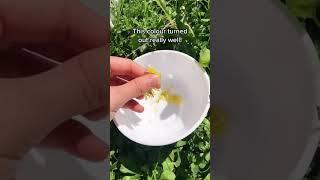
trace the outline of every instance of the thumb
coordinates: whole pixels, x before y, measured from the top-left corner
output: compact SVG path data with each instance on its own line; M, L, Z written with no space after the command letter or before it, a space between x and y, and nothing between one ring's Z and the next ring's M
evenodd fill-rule
M65 119L73 116L85 113L98 108L107 104L108 90L108 84L107 79L108 73L107 48L98 48L96 49L90 50L75 57L67 61L63 64L52 70L37 76L32 77L28 80L29 86L28 84L29 93L33 94L29 97L34 97L41 104L45 104L48 111L47 117L50 113L53 117Z
M149 75L144 75L134 79L125 84L111 88L110 112L115 112L120 108L124 106L129 100L133 99L145 94L145 93L154 88L160 88L160 79L156 75L152 75L148 74Z
M8 154L8 156L13 156L17 154L26 152L31 147L39 142L56 127L65 120L77 115L82 114L107 104L108 91L107 84L107 50L104 48L90 50L71 59L62 65L42 74L17 80L3 80L3 87L1 90L3 98L0 104L2 108L0 113L4 115L5 122L1 123L0 142L1 153ZM4 82L7 82L5 86Z

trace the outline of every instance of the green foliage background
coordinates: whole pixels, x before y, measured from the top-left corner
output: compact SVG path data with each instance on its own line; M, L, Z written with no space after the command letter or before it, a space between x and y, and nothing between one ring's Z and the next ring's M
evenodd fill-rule
M187 54L195 58L209 74L210 64L210 53L209 49L210 35L210 0L137 0L113 0L111 3L111 11L114 27L111 32L111 55L126 57L132 59L151 51L165 49L176 50ZM172 145L160 147L149 147L137 144L129 140L120 133L113 123L111 125L110 179L131 179L160 179L164 180L179 179L183 180L206 179L210 179L210 117L207 117L196 131L183 140ZM148 29L188 29L188 34L182 35L183 43L148 43L142 44L137 41L141 38L153 38L158 37L169 38L177 35L168 35L132 34L134 28L147 30Z

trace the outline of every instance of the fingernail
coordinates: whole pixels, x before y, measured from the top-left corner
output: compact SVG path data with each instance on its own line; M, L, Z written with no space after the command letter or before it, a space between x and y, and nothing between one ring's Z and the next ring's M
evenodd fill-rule
M150 86L156 88L160 88L160 78L159 77L155 75L151 75L149 80Z

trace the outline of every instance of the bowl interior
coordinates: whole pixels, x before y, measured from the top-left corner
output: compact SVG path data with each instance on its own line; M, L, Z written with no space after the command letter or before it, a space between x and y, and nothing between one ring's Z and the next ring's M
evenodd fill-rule
M187 136L199 126L208 111L209 105L209 94L210 90L209 79L206 73L193 58L185 54L179 52L163 50L161 51L157 51L146 54L136 59L136 62L146 67L151 66L157 70L161 75L161 88L165 90L169 89L171 94L176 94L182 97L181 105L169 104L165 101L157 102L156 98L152 99L137 100L144 106L145 109L143 113L137 113L124 109L119 110L115 117L115 123L121 132L130 139L141 144L154 146L170 144L180 140Z

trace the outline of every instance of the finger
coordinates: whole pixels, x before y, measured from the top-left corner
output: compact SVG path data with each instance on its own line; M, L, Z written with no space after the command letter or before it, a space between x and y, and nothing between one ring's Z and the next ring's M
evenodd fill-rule
M136 76L122 75L120 75L116 77L120 77L118 78L120 79L124 82L127 82L133 80Z
M81 54L80 55L69 60L65 63L51 70L41 74L20 80L20 83L24 90L24 94L22 98L29 102L33 102L41 107L31 107L30 111L39 113L45 117L40 119L47 119L47 122L41 122L43 123L54 122L65 119L94 110L107 104L108 91L107 84L107 73L106 48L99 48L97 49L91 50Z
M144 97L144 95L137 97L137 99L142 100Z
M145 68L139 65L131 60L123 58L117 57L111 57L110 60L110 68L111 76L120 75L128 75L135 78L136 77L144 75L147 72Z
M124 82L117 80L110 80L109 84L111 85L109 86L119 86L125 84Z
M65 0L46 1L38 0L22 1L16 0L7 0L3 1L0 1L0 38L2 42L15 43L42 43L53 42L61 44L68 44L72 47L76 47L82 49L86 49L101 46L107 43L107 22L104 17L100 16L87 7L80 3L80 1L72 0L65 1Z
M112 97L110 100L110 112L114 112L118 109L122 107L125 103L134 98L141 96L147 92L148 91L154 88L160 88L160 80L157 76L148 74L137 78L123 85L110 88L110 97Z
M60 149L65 151L80 158L87 160L94 161L102 161L107 158L108 154L108 146L101 140L96 136L85 126L79 122L74 120L68 120L63 123L53 130L41 143L41 147L50 148Z
M131 100L127 102L124 106L124 108L127 108L132 110L133 111L138 112L142 112L144 111L144 107L138 103L138 102L134 100Z
M113 86L117 86L122 85L134 79L133 77L126 75L122 75L124 76L114 76L114 77L110 79L110 85Z
M108 107L104 106L99 108L84 114L84 116L90 120L95 121L105 120L107 116L107 108Z
M110 85L113 86L119 86L124 84L133 79L135 78L129 77L123 77L115 76L111 78L110 81Z
M16 78L20 77L27 76L46 70L49 68L47 64L39 62L38 64L32 63L35 61L30 61L29 62L30 58L11 51L7 51L5 52L1 52L0 55L0 77L3 78ZM20 61L23 57L24 61Z
M27 147L31 147L42 140L45 136L66 119L94 110L105 105L109 110L109 89L107 85L108 73L107 68L108 64L106 60L108 50L102 48L94 49L81 54L69 60L65 63L44 73L21 79L0 79L1 98L0 105L2 109L2 117L7 121L0 122L0 126L4 129L0 132L0 142L6 142L0 145L1 153L10 156L14 156L23 152L27 152ZM13 111L19 109L19 114ZM20 143L13 143L18 141Z
M14 49L10 49L4 52L1 52L0 57L2 59L0 62L0 77L16 78L21 77L31 76L37 74L47 71L53 67L56 66L51 63L47 61L40 59L40 58L20 50Z
M118 86L124 84L124 83L118 80L110 80L109 83L110 86Z
M63 62L79 54L79 52L78 51L68 47L65 47L65 45L48 43L40 43L38 44L26 44L16 45L19 47L23 47L29 50L50 58L55 60L59 62Z

